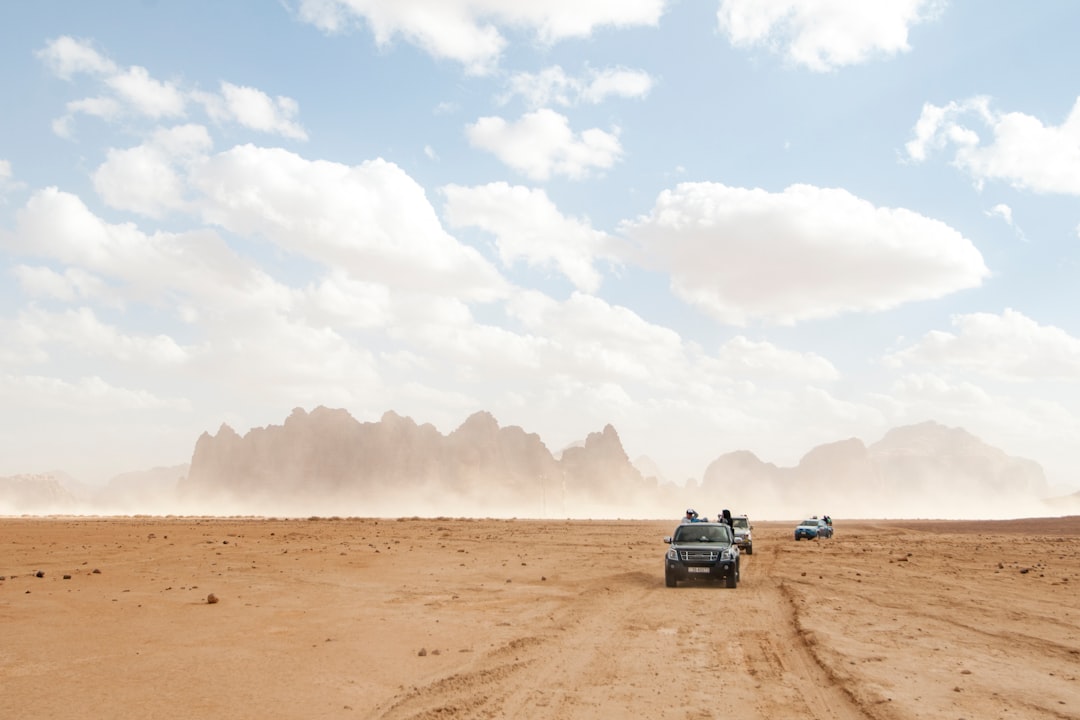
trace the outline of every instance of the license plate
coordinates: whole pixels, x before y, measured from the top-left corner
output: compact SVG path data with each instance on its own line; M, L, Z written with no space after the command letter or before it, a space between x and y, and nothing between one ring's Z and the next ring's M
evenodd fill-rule
M711 568L705 567L690 567L686 570L691 573L709 573L711 570Z

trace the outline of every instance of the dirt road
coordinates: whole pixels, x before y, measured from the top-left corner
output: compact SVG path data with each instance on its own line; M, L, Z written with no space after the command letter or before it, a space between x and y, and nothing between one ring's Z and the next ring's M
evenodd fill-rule
M1080 518L999 523L837 522L835 539L794 542L791 523L755 523L755 553L743 557L742 581L736 590L714 585L663 586L662 559L674 521L541 521L440 519L364 520L286 520L165 518L61 519L0 519L0 701L13 718L610 718L615 717L839 720L929 718L1078 718L1080 709Z

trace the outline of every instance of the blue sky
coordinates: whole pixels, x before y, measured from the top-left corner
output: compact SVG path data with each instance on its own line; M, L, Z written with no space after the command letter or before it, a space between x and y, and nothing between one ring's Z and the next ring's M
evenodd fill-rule
M871 444L892 427L931 420L964 428L1007 453L1039 461L1059 488L1080 489L1080 143L1079 6L1066 0L1025 3L905 0L789 0L507 2L500 0L291 0L279 2L40 2L0 6L0 278L0 475L61 470L93 483L122 472L187 462L200 433L281 423L294 408L340 407L366 422L392 410L449 433L476 410L539 435L554 452L612 423L632 460L646 455L674 483L701 476L711 459L739 448L789 466L815 445L855 436Z

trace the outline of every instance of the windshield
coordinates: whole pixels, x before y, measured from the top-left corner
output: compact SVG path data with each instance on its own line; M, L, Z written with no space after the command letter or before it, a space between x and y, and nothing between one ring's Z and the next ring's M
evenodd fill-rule
M809 526L816 527L819 525L819 521L816 519L809 519L804 521L799 525L804 526Z
M738 529L744 529L748 528L748 518L735 517L731 519L733 528Z
M726 526L711 525L705 526L699 525L684 525L679 527L676 531L674 541L678 543L703 542L731 542L730 531Z

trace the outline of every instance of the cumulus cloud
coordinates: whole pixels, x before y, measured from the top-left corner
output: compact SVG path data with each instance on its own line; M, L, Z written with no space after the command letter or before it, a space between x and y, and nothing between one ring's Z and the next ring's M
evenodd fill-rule
M183 87L180 83L155 79L147 69L139 66L121 67L93 47L90 42L63 36L47 43L45 47L37 52L37 57L58 77L69 80L85 75L98 83L102 93L70 101L66 105L66 114L54 120L52 126L55 133L66 138L72 137L76 118L82 114L110 122L128 117L157 121L185 118L192 102L202 105L210 117L217 122L230 122L255 131L303 140L308 136L295 119L299 108L294 99L282 96L272 97L258 89L222 82L219 95Z
M116 64L110 59L93 48L90 42L76 39L68 36L62 36L50 42L35 54L54 74L63 79L70 80L77 74L110 75L118 71Z
M843 190L794 185L779 193L731 187L713 183L686 183L660 194L650 215L624 223L623 232L640 247L642 264L671 273L673 290L681 299L706 311L721 321L741 326L754 318L784 324L848 312L875 312L908 302L940 297L959 290L977 286L990 274L974 244L948 225L905 209L879 208Z
M240 86L227 82L222 82L220 86L220 94L196 93L192 96L204 105L210 118L218 122L233 122L243 127L262 132L305 141L308 137L306 132L294 119L298 113L299 107L296 101L291 98L282 96L272 97L257 88Z
M494 183L472 188L454 185L442 188L446 199L445 213L448 223L454 227L478 227L494 235L500 259L508 267L520 260L537 267L556 269L568 278L577 288L590 292L597 290L601 282L601 276L594 266L595 258L607 254L608 235L592 228L586 220L568 218L562 215L543 190L510 185L505 183Z
M522 72L512 75L508 83L510 89L502 99L504 103L514 96L521 97L532 109L552 105L568 107L582 103L599 104L610 97L641 98L647 96L654 84L653 78L645 71L622 68L590 69L581 77L570 76L558 65L533 73Z
M761 45L782 54L791 62L819 72L861 63L878 56L888 56L909 50L908 33L914 25L936 18L943 4L942 0L893 0L871 3L860 0L721 0L717 15L719 27L735 46L745 47Z
M907 157L914 162L924 162L932 153L953 151L952 164L969 174L980 187L987 181L1003 181L1016 188L1038 192L1080 195L1080 97L1060 126L1046 125L1035 117L1019 112L1003 113L994 110L986 96L941 105L925 104L914 129L914 137L905 146Z
M81 268L67 268L62 272L58 272L48 267L23 265L19 264L12 270L23 292L33 298L46 298L69 302L84 300L91 300L105 304L116 304L110 300L111 293L102 278Z
M84 306L59 312L49 312L35 307L20 313L19 322L35 328L50 340L51 344L61 345L66 350L76 350L83 355L93 357L108 357L124 363L160 365L173 365L180 364L187 360L190 350L181 347L174 339L163 334L151 335L140 335L125 333L115 326L102 322L92 309Z
M786 350L768 341L755 342L739 334L724 344L717 355L719 366L723 372L738 378L748 378L758 381L770 379L798 379L809 382L831 382L839 379L839 373L828 360L815 353Z
M672 330L649 322L630 310L585 293L575 292L563 303L534 292L528 292L515 297L508 307L508 312L522 323L525 329L546 339L546 346L549 351L540 367L555 374L569 374L581 381L640 382L663 387L687 368L687 352L678 334Z
M154 218L162 218L167 212L185 209L187 191L184 167L200 160L213 144L204 126L184 125L155 131L148 141L138 146L122 150L110 149L104 162L93 174L94 187L105 202L112 207L142 214Z
M304 289L288 287L272 279L250 259L236 254L211 231L145 234L132 224L110 224L93 215L78 198L52 188L36 193L18 215L18 226L6 242L16 254L41 257L70 266L62 275L42 269L21 269L18 276L26 289L61 300L110 304L120 313L137 304L141 313L173 313L173 329L197 339L183 345L172 336L127 333L101 320L92 306L82 305L55 312L32 307L22 312L7 336L18 339L20 353L40 364L50 357L53 347L66 350L53 360L69 363L102 357L133 364L177 366L188 380L197 378L208 387L221 387L218 378L228 378L228 392L251 393L280 402L295 402L298 397L341 401L343 386L358 392L377 387L376 363L370 351L347 340L326 322L357 311L367 315L335 326L344 330L388 324L385 291L331 273L320 283Z
M986 215L990 217L999 218L1007 225L1014 230L1017 236L1022 240L1026 240L1024 232L1015 221L1013 215L1012 208L1006 204L1000 203L993 206L990 210L986 211Z
M15 179L12 167L10 161L4 159L0 159L0 204L6 201L4 196L14 191L25 187L24 183Z
M495 299L505 292L505 280L476 250L453 239L442 227L422 187L395 164L378 159L353 166L327 161L311 161L285 150L244 145L210 157L193 169L189 182L202 196L199 201L203 220L238 234L265 239L286 251L311 259L324 266L345 268L357 280L382 283L405 290L485 301Z
M47 188L35 193L17 215L17 227L7 240L8 249L17 254L63 264L75 270L75 275L64 274L66 278L85 278L83 272L100 279L81 283L78 287L114 302L133 301L184 305L196 298L208 308L264 306L274 309L289 305L287 294L264 274L252 268L218 237L206 231L186 233L144 233L131 223L111 224L94 215L78 197L54 188Z
M501 0L443 0L433 3L428 0L399 0L389 3L372 0L301 0L298 10L299 19L330 33L344 32L356 25L364 25L369 28L378 44L385 47L399 36L435 57L460 62L469 72L480 74L492 71L508 42L501 29L525 29L531 31L540 42L548 44L569 38L589 37L599 27L615 27L656 26L665 7L665 0L581 0L538 3L508 3Z
M163 409L183 412L190 410L190 403L183 398L161 397L147 391L118 387L97 376L84 376L72 382L58 378L32 375L22 376L0 375L0 396L9 408L23 407L28 409L58 411L80 415L89 415L100 418L101 412L122 412L134 410Z
M926 365L952 369L989 378L1017 382L1050 380L1080 382L1080 340L1057 327L1041 325L1017 311L1007 308L1002 314L978 313L954 316L951 321L957 332L932 331L912 346L890 355L886 360L895 366Z
M576 134L571 130L566 117L549 109L542 109L525 115L515 123L509 123L501 117L483 117L466 128L468 139L473 146L492 153L508 166L534 180L545 181L554 176L562 176L572 179L581 179L598 169L611 168L623 153L618 137L618 130L608 132L595 128Z

